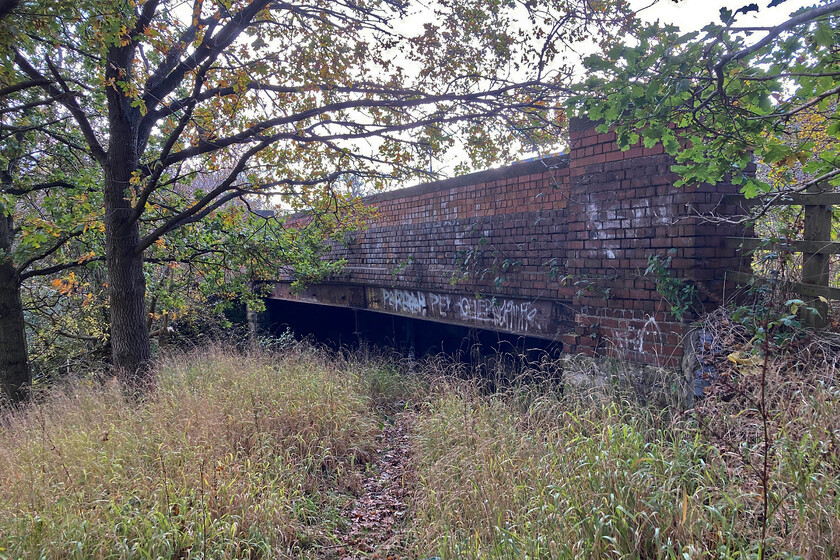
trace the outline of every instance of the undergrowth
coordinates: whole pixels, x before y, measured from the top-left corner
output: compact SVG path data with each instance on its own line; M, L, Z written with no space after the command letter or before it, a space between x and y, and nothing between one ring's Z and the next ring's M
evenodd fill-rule
M0 429L0 558L362 558L343 551L347 512L364 488L366 477L379 476L374 462L384 427L399 414L413 414L411 476L394 484L409 484L413 491L405 545L406 557L455 559L668 558L836 558L840 553L840 396L831 360L813 360L834 350L809 344L769 361L765 401L772 415L766 423L756 409L757 359L743 336L733 360L721 349L710 394L690 412L659 411L616 393L570 394L558 375L507 383L468 380L464 368L441 360L405 363L383 358L316 351L299 344L245 355L212 347L173 356L159 364L156 387L142 400L126 400L118 384L78 381L46 391L31 406L3 413Z
M142 402L127 401L114 381L102 386L79 382L49 391L37 404L5 415L0 426L0 558L261 558L306 557L332 542L331 537L342 525L338 511L358 489L361 472L372 458L377 430L362 366L328 360L322 353L298 349L282 355L260 354L245 356L211 347L167 359L159 366L158 387Z
M424 553L445 559L524 558L837 558L840 554L840 390L822 375L779 359L775 366L773 397L780 406L774 407L768 482L770 512L763 519L761 422L748 391L755 393L755 368L735 374L743 379L742 396L713 394L694 410L673 417L617 396L563 395L553 386L514 388L488 396L469 382L451 382L440 389L416 427L418 492L413 533Z

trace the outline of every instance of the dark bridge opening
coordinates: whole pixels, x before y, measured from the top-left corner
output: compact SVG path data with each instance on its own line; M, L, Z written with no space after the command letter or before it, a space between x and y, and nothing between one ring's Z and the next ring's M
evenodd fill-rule
M538 362L546 358L555 359L563 352L561 342L489 330L474 328L366 310L283 300L269 299L266 304L270 332L280 336L287 328L300 337L312 337L318 342L333 348L344 347L356 348L362 343L381 348L393 349L407 356L419 357L443 354L454 359L474 364L488 364L487 358L503 355L514 356L521 362Z

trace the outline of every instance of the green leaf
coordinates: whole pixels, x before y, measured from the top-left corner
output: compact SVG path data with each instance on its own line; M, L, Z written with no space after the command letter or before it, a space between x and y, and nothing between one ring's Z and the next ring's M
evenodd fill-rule
M792 152L791 148L784 144L776 143L766 145L763 156L763 160L767 163L775 163L782 160Z
M834 43L835 31L833 28L824 21L818 21L814 34L814 38L818 45L829 46Z

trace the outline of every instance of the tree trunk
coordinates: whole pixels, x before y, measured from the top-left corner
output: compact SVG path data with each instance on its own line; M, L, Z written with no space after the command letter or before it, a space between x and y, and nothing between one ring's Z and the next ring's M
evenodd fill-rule
M146 323L145 284L142 256L135 253L140 238L137 223L126 225L132 209L119 187L121 180L110 176L106 180L106 261L108 272L111 323L110 338L112 349L113 365L121 377L132 384L143 383L151 356L151 347Z
M105 87L108 104L108 147L104 165L105 178L104 191L106 250L106 264L108 272L111 327L110 333L113 367L118 375L136 391L144 391L150 379L151 344L147 326L146 291L142 252L138 250L140 239L139 222L130 220L133 212L130 192L133 174L137 169L146 142L140 140L140 124L142 117L139 106L132 106L132 97L113 87ZM122 80L130 84L134 78L132 72L137 44L131 41L126 44L111 47L106 56L105 80ZM133 9L124 4L125 16L133 16Z
M21 280L11 258L13 222L12 217L0 215L0 249L2 253L0 265L0 387L4 396L14 402L19 402L28 397L31 375L28 362L27 344L23 308L20 295Z
M105 172L105 206L106 262L108 273L111 325L110 332L113 365L119 377L140 391L147 382L151 357L151 348L148 330L145 296L146 290L142 253L136 251L140 238L138 222L130 222L132 207L128 195L132 173L137 168L138 156L136 127L132 125L131 115L112 113L111 135Z

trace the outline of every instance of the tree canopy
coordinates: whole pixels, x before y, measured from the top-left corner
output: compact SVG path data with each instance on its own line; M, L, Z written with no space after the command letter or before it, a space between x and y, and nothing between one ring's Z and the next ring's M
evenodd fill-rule
M359 180L378 187L424 175L428 156L460 142L475 165L484 166L503 151L555 141L565 119L561 101L568 91L572 69L563 49L624 21L624 3L577 0L443 0L433 3L387 0L220 0L20 1L3 3L0 18L0 85L4 130L26 130L34 140L28 171L3 183L2 212L13 219L22 191L57 180L32 180L30 171L51 175L52 168L38 148L46 140L74 154L78 162L53 188L75 193L89 188L88 200L100 204L104 246L88 258L104 259L108 275L110 334L113 367L137 381L150 358L144 259L164 238L224 211L233 202L256 194L271 196L294 209L326 208L336 216L355 207L336 185ZM23 243L24 231L20 229L5 256ZM79 220L70 219L66 232L77 232Z
M738 24L743 15L760 9L757 3L720 11L719 21L711 23L698 32L684 33L670 24L632 22L622 32L604 41L601 52L586 59L588 77L572 102L576 109L603 123L602 127L614 126L623 148L642 140L647 147L660 143L678 160L674 170L683 177L679 184L716 183L729 179L740 186L749 198L783 185L785 192L800 191L819 184L840 185L840 108L838 104L840 68L839 1L823 1L799 10L774 26L760 27ZM772 167L771 178L752 174L750 163L754 160ZM786 0L773 0L768 7L778 6Z

